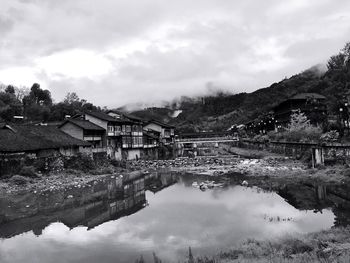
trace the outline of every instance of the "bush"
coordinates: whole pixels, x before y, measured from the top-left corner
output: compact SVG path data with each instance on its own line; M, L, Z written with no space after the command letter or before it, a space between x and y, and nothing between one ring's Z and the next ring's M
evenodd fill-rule
M12 183L16 184L17 185L24 185L28 183L29 181L30 183L30 179L26 177L19 175L15 175L11 177L9 181Z
M267 135L255 135L253 138L253 140L261 143L265 143L269 141L269 136Z
M114 160L110 160L110 164L114 166L115 167L117 167L126 168L127 164L127 161L126 160L122 160L118 161L120 160L116 160L112 159Z
M68 169L72 169L79 170L86 172L93 170L96 168L95 163L92 157L88 155L84 154L80 154L78 155L65 160L64 167L64 168Z
M321 141L326 142L335 142L339 141L340 136L339 132L335 130L331 130L331 131L325 133L320 137Z
M309 252L313 251L313 247L305 242L301 240L295 239L286 242L286 245L284 249L284 253L287 257L292 255L306 253L304 252Z
M289 130L282 132L277 132L279 133L273 132L269 133L269 136L270 140L280 141L297 142L317 142L319 141L322 134L322 130L318 127L310 126L309 128L302 130L295 130L289 131Z
M25 166L23 167L22 167L19 173L21 176L33 178L37 178L38 176L38 175L34 166Z

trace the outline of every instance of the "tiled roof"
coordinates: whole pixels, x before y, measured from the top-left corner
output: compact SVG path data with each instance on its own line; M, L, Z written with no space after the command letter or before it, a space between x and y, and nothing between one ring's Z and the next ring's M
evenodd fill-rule
M0 152L16 152L31 151L49 149L57 149L62 147L79 146L90 146L90 143L74 138L60 130L56 127L52 126L41 126L27 125L19 126L21 125L11 126L9 127L3 126L0 130Z
M175 126L170 125L154 119L152 119L147 122L149 123L154 123L159 125L160 126L167 128L175 128Z
M85 130L94 131L104 131L104 128L101 127L87 120L75 119L68 119L62 124L58 127L61 127L67 123L71 123Z
M111 116L106 113L102 112L90 111L88 111L84 114L87 114L99 119L110 122L121 123L131 123L133 122L128 120L122 119L117 119Z

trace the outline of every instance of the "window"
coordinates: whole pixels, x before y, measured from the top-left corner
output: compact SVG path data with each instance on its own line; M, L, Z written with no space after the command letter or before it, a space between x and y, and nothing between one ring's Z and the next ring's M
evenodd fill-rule
M113 132L114 131L114 127L112 126L108 126L108 132Z

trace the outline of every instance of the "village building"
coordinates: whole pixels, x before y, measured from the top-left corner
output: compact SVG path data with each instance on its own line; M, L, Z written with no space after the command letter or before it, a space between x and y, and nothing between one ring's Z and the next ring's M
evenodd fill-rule
M290 118L293 113L298 111L303 112L307 116L310 121L310 123L316 126L321 126L326 122L327 116L326 98L322 95L315 93L300 93L282 102L273 108L274 112L275 124L276 130L280 130L287 127L290 122Z
M153 136L158 136L159 140L160 143L164 145L170 145L174 143L175 139L175 127L153 119L144 124L144 125L143 129L150 134L155 135Z
M81 153L91 155L92 153L92 149L91 144L85 141L77 139L67 134L53 126L18 125L17 125L0 124L0 173L10 173L17 170L21 162L25 158L32 159L32 160L40 158L56 158L61 156L68 157L75 156Z
M18 125L11 125L2 124L0 127L0 154L4 155L8 154L25 153L32 154L38 157L43 157L59 155L68 156L72 156L78 153L91 152L91 144L82 140L77 139L67 134L55 127L51 126Z
M87 120L82 119L78 118L72 118L65 121L60 125L59 124L59 129L70 135L75 138L89 142L92 146L92 150L94 153L101 152L107 152L106 141L106 130L101 127Z
M85 119L101 127L106 130L106 136L107 154L109 158L119 160L123 159L130 160L141 158L143 151L143 136L142 123L138 122L134 122L130 120L122 118L116 118L112 116L102 112L97 112L89 111L84 114Z

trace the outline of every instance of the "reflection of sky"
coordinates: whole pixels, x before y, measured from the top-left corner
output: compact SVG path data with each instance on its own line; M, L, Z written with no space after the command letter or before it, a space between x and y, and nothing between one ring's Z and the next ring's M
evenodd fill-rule
M84 227L78 227L71 230L61 223L54 223L47 227L39 238L30 232L8 239L0 241L0 262L43 262L47 263L56 262L133 262L142 253L146 258L154 251L163 259L173 259L175 263L178 257L182 257L190 245L195 253L215 253L247 238L272 238L280 236L284 233L311 232L331 227L335 217L330 210L324 210L322 214L316 214L311 211L299 211L291 206L275 193L267 193L255 188L233 187L227 190L222 189L210 190L203 192L197 189L178 184L155 194L147 192L147 199L151 205L133 215L114 221L107 222L89 231ZM281 221L290 217L291 221Z

